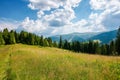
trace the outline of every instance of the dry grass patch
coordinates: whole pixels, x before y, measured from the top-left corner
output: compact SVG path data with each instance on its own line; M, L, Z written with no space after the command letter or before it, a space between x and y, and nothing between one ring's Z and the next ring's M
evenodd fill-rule
M11 62L12 74L15 80L119 80L120 78L120 57L110 56L91 55L88 54L76 53L65 50L54 48L45 47L33 46L18 44L14 45L11 45L10 47L11 55ZM4 48L5 48L5 46L1 47ZM2 51L1 48L0 50Z

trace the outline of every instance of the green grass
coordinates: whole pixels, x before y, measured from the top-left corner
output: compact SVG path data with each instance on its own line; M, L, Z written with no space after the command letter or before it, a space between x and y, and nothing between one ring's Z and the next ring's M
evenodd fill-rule
M76 53L65 50L55 48L51 48L45 47L45 48L37 46L33 46L18 44L14 45L0 46L0 80L120 80L120 57L110 56L91 55L87 54Z

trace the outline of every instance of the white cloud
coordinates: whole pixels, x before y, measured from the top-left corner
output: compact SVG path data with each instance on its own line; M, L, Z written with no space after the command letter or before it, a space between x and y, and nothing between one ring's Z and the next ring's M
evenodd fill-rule
M30 4L29 3L28 7L34 10L42 10L42 11L46 10L50 10L52 8L57 8L61 5L61 1L64 1L62 0L46 0L48 1L44 0L29 0ZM59 4L59 2L60 2L60 3Z
M53 10L52 14L48 15L45 15L43 18L43 20L49 23L49 26L58 27L63 26L67 24L70 24L72 19L76 18L75 17L75 14L73 10L69 11L71 10L59 9L58 9L54 11Z
M37 13L39 21L37 22L40 22L42 27L43 26L47 28L46 29L42 29L43 33L48 29L50 30L50 34L59 34L75 32L81 32L104 31L108 29L110 25L106 24L111 21L107 19L111 19L113 18L115 21L113 21L113 24L116 24L116 20L115 17L111 16L113 17L109 17L111 13L112 14L114 15L119 14L119 0L90 0L91 9L93 9L93 11L100 11L101 9L101 13L97 13L92 12L89 16L88 20L83 19L75 23L72 22L71 20L72 20L76 17L73 8L77 7L80 4L81 0L48 0L47 2L44 0L28 0L30 1L29 8L33 9L34 10L38 10L38 13ZM48 11L51 13L49 14L45 14L44 11ZM33 21L36 22L38 20ZM30 29L33 30L35 29ZM104 23L105 21L106 23ZM37 23L33 23L35 24ZM32 24L31 26L33 26ZM117 23L118 25L118 22Z
M112 30L118 28L118 27L120 24L119 22L120 18L120 0L91 0L90 3L92 9L96 11L100 10L102 12L98 14L99 13L92 13L90 16L90 20L92 18L93 23L98 25L99 27L101 25L102 26L107 30Z
M12 29L23 30L23 29L29 32L32 32L41 35L49 36L51 35L64 34L76 32L95 32L109 30L116 28L120 25L119 21L120 19L120 0L90 0L90 4L92 11L88 18L89 19L82 19L77 22L73 23L72 21L75 17L76 19L74 8L75 8L80 4L81 0L45 0L29 0L30 4L29 2L28 7L32 9L32 10L36 10L38 11L36 15L37 15L38 18L35 20L33 20L28 17L27 17L20 23L19 24L14 22L9 22L9 21L6 23L0 21L0 26L4 26L2 27L0 27L0 29L2 29L6 27ZM49 13L44 13L47 11L49 11Z
M0 31L1 31L6 28L8 28L10 30L16 30L20 25L22 23L17 21L4 18L0 18Z
M97 10L104 10L105 9L107 4L105 3L109 0L90 0L90 4L92 9Z
M117 10L119 8L120 10L120 0L90 0L90 4L92 9L97 10L101 10L112 9L116 8Z
M35 20L30 20L29 17L26 17L24 21L21 23L23 24L21 24L24 29L29 32L37 32L45 30L47 28L42 24L41 20L38 20L40 19L33 21Z
M77 7L81 1L82 0L47 0L49 1L43 0L29 0L30 4L29 2L28 7L34 10L38 10L37 16L42 20L46 21L49 25L49 26L58 27L63 26L70 23L73 18L75 18L75 14L73 8ZM52 13L50 14L45 14L44 11L48 11ZM51 9L56 9L52 11L51 10ZM55 21L57 23L52 23Z
M31 32L38 32L36 33L42 32L39 34L43 33L41 34L49 35L53 35L59 33L57 34L64 33L68 33L70 29L68 26L68 25L71 26L69 25L73 23L70 21L76 17L73 8L77 7L81 1L82 0L47 0L49 1L43 0L29 0L30 4L29 2L28 7L32 9L33 10L38 10L37 14L38 18L37 20L30 20L28 16L22 23L23 28L28 31ZM49 11L50 13L51 14L46 14L45 11Z
M39 10L44 11L49 10L53 8L65 7L63 8L67 7L69 8L73 7L77 7L81 1L82 0L46 0L48 1L44 0L29 0L30 4L29 3L28 7L34 10Z

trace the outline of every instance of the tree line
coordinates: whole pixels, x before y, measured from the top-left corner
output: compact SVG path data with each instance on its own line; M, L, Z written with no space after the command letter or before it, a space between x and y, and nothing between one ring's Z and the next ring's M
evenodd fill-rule
M92 54L96 54L109 55L120 55L120 29L119 27L117 34L116 39L111 41L109 44L101 44L100 41L96 40L90 40L86 42L81 42L77 41L69 42L66 40L63 41L62 38L62 36L60 36L59 45L58 44L59 48L61 48L74 51L75 52L79 52ZM110 36L109 34L108 38Z
M43 36L39 36L35 34L24 31L19 32L21 33L17 33L17 32L12 30L10 31L9 32L7 28L4 29L4 30L0 32L0 45L4 45L13 44L19 43L31 45L38 45L46 47L57 47L57 42L53 41L55 42L52 42L52 39L48 37L49 38L44 38Z
M90 40L86 42L82 42L76 41L69 42L66 40L62 40L62 36L60 36L60 38L59 42L54 41L54 43L50 37L46 38L42 37L44 36L39 36L35 34L24 31L22 31L19 33L13 30L9 31L8 30L6 27L4 30L0 32L0 45L4 45L13 44L19 43L31 45L39 45L45 47L56 47L69 50L76 52L80 52L84 53L95 54L110 55L120 55L120 27L118 30L117 35L115 40L113 40L108 44L101 44L100 41L96 40Z

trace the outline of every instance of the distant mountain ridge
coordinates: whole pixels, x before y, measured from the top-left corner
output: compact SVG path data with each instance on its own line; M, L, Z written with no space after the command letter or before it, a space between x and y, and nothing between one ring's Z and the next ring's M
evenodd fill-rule
M105 32L92 37L89 39L93 40L100 39L98 40L102 41L102 43L109 43L110 41L115 39L117 35L117 30L112 30L114 31Z
M68 40L69 42L74 41L81 41L82 42L90 40L99 40L103 43L108 43L112 40L116 38L117 32L117 30L112 30L114 31L102 32L95 32L81 33L74 33L61 35L63 37L61 38L64 40ZM57 41L58 43L60 36L60 35L57 35L55 36L51 36L51 37L53 41Z

